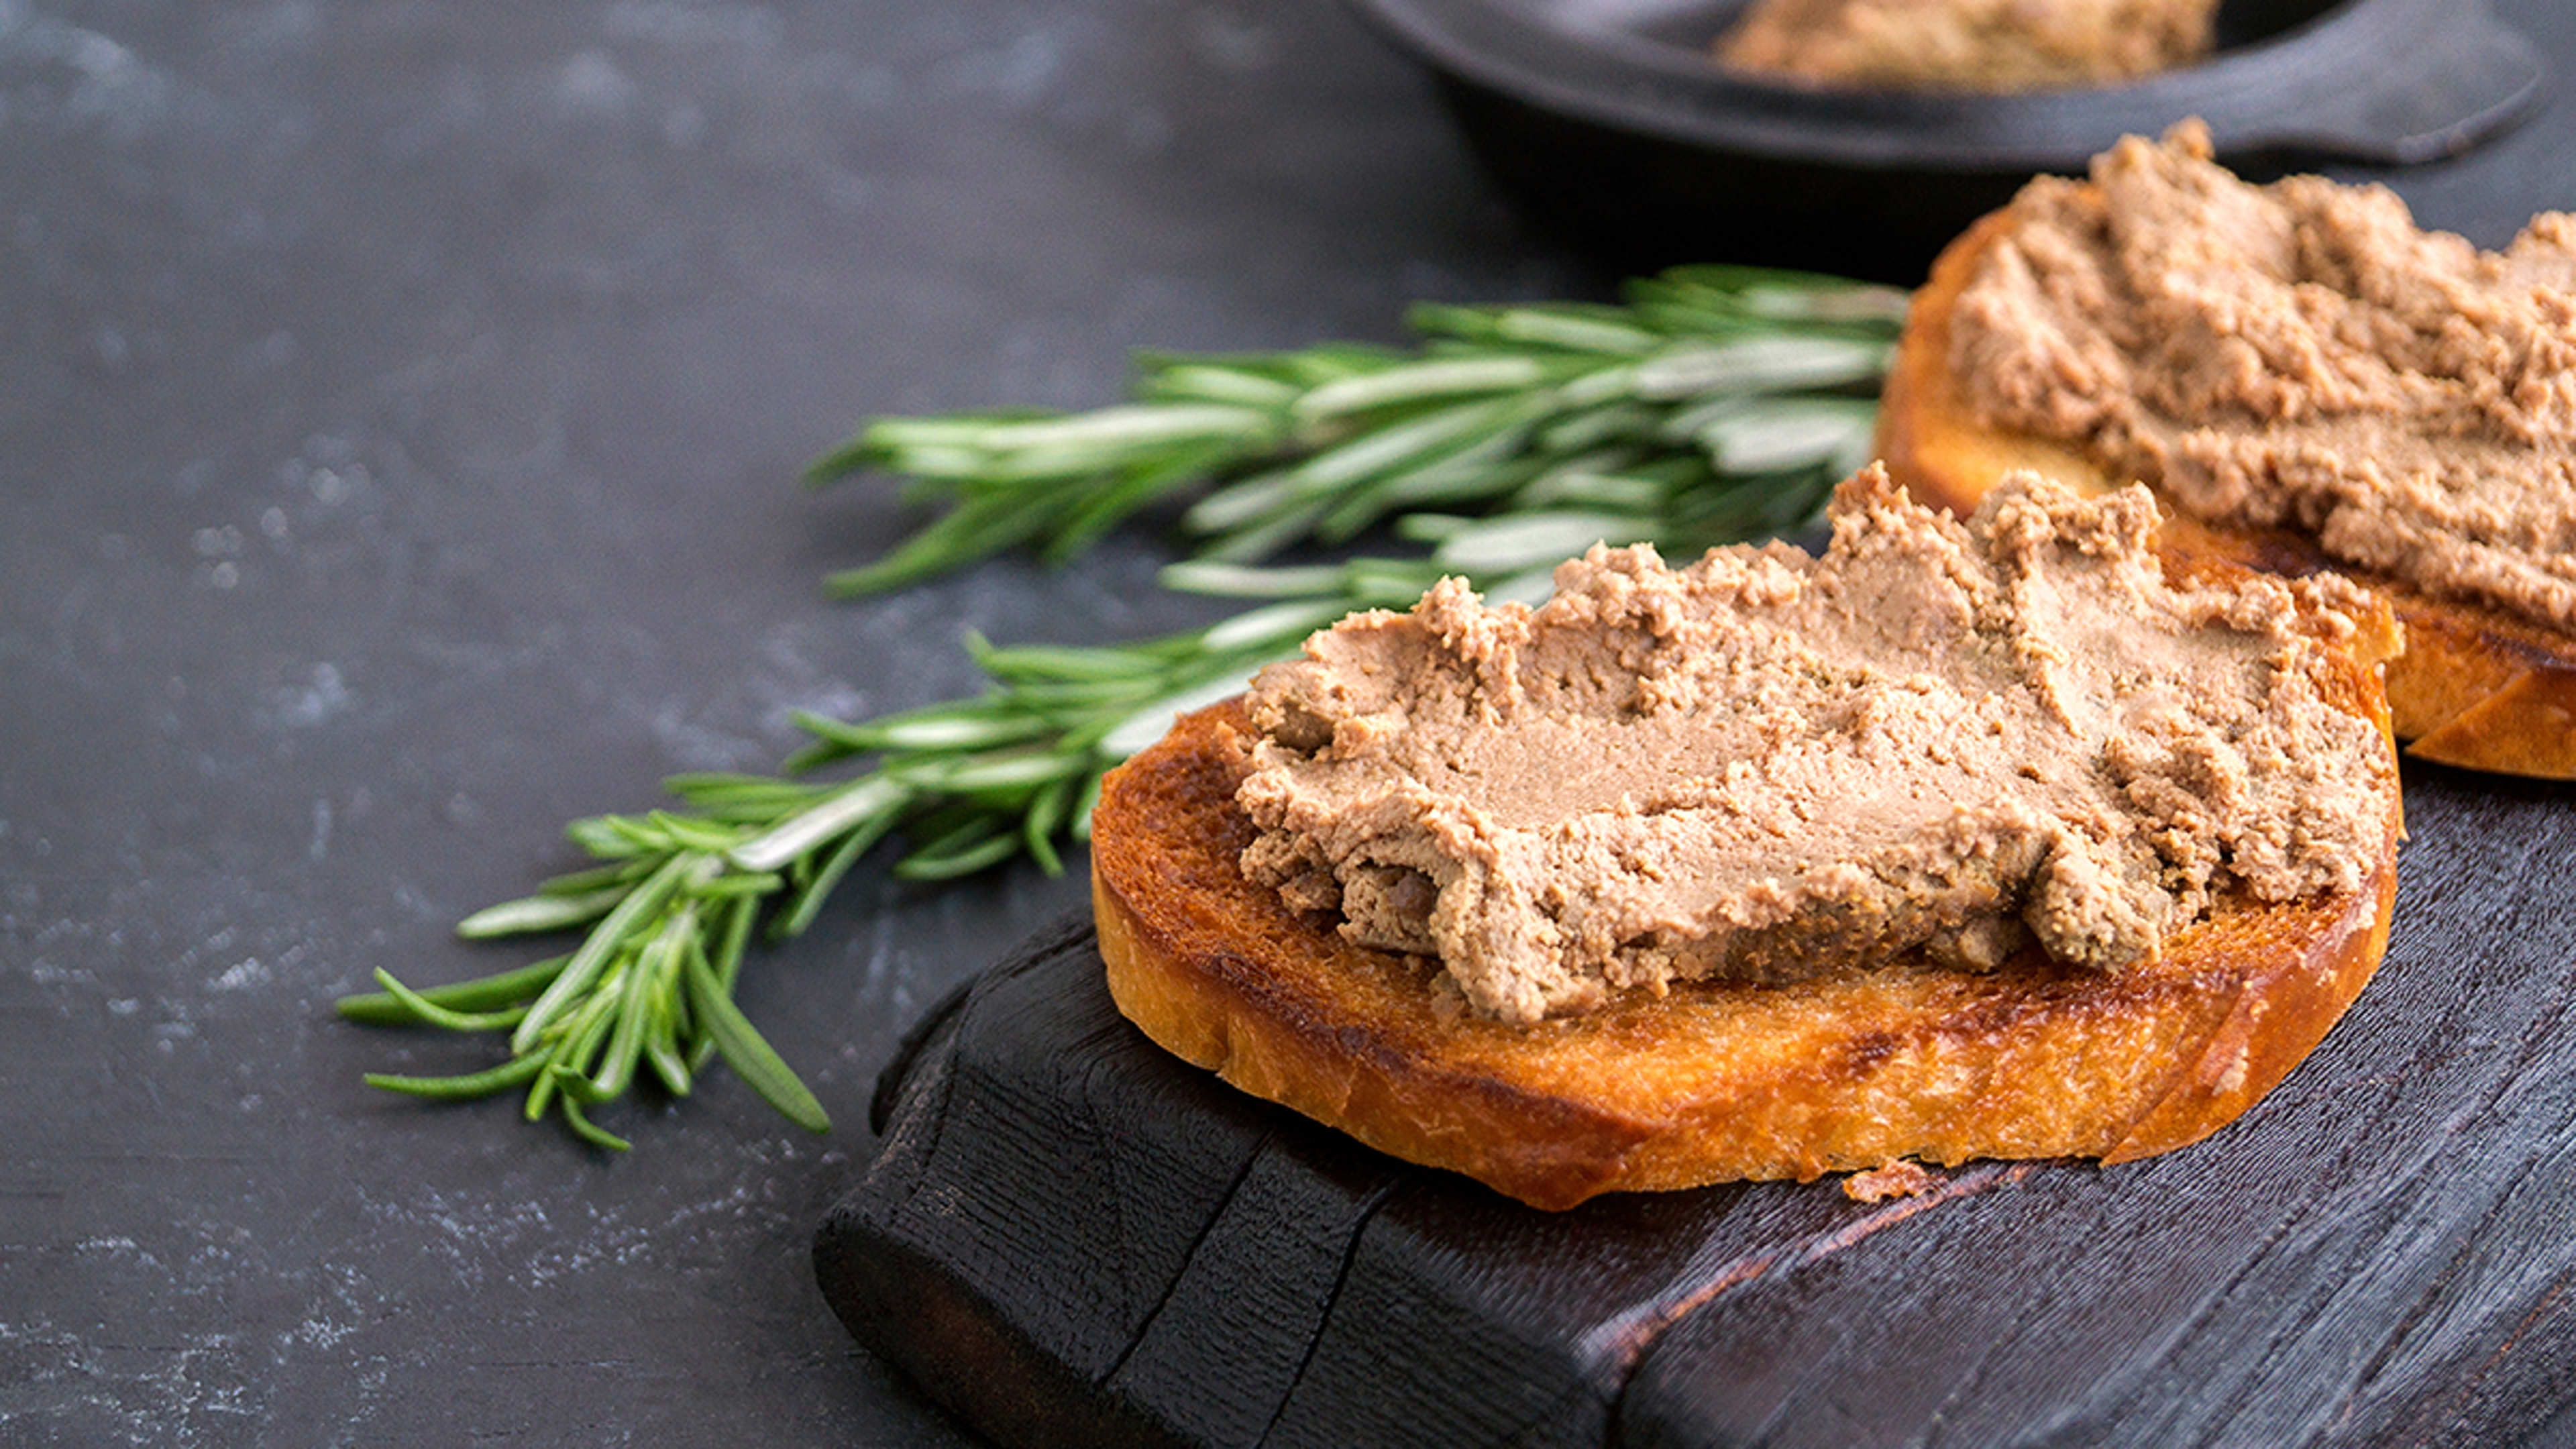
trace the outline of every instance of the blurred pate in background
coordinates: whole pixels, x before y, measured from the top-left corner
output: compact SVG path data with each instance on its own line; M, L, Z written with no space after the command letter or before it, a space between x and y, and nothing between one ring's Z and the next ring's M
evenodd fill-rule
M2202 61L2213 50L2218 0L1759 0L1718 41L1714 53L1721 64L1755 74L1861 88L2011 92L2112 83Z

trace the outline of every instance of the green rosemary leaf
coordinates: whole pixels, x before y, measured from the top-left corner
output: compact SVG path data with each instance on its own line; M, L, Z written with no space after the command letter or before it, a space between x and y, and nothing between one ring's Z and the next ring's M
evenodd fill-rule
M627 863L659 855L659 849L638 842L615 816L594 816L574 820L565 827L566 836L586 853L596 858Z
M955 447L982 428L1057 415L1039 408L997 408L958 413L938 418L879 418L868 423L859 432L807 466L804 476L810 484L826 484L855 471L883 464L890 456L935 450L945 441Z
M853 753L884 751L948 752L987 749L1028 742L1047 733L1043 720L992 713L971 713L951 706L854 726L845 726L808 715L798 715L799 726Z
M1635 356L1651 350L1663 340L1655 330L1637 325L1627 310L1610 306L1532 305L1494 309L1418 303L1407 311L1408 325L1418 333L1501 346L1519 344L1617 356Z
M537 895L485 908L466 917L455 927L457 935L470 939L486 939L509 935L539 933L558 930L596 919L614 907L628 893L623 886L612 886L577 895Z
M455 1031L481 1031L514 1026L526 1013L527 1007L520 1005L480 1012L462 1012L445 1007L405 986L387 970L379 968L372 974L386 995L392 998L414 1021Z
M781 938L794 937L809 926L828 896L861 855L877 843L898 824L896 815L890 811L873 816L848 832L807 873L807 878L783 908L772 933ZM738 946L734 959L739 960Z
M817 1133L828 1131L831 1123L823 1107L733 1003L726 987L717 981L704 959L692 956L684 967L692 1012L705 1027L717 1050L754 1091L790 1121Z
M677 1011L665 1007L657 1012L653 1029L644 1042L644 1059L663 1089L675 1098L690 1095L693 1073L685 1056L678 1047Z
M1431 506L1457 506L1487 508L1517 492L1536 473L1538 460L1524 456L1503 461L1495 454L1472 450L1388 478L1364 490L1357 490L1317 521L1315 532L1318 541L1339 547L1407 512Z
M905 785L880 773L862 776L731 849L729 860L740 869L756 871L772 871L845 832L909 805L912 797Z
M1277 370L1185 357L1140 356L1136 361L1139 374L1137 393L1149 401L1226 403L1282 415L1301 394L1299 386L1276 375Z
M1535 512L1561 506L1632 514L1652 514L1661 508L1669 491L1659 480L1570 466L1536 478L1515 498L1517 509Z
M1255 449L1235 442L1220 439L1192 448L1177 449L1159 460L1126 469L1121 476L1105 480L1087 495L1066 508L1052 538L1043 545L1039 557L1049 565L1062 565L1080 554L1135 513L1201 478L1206 478L1255 453Z
M1250 650L1281 649L1301 641L1308 635L1342 617L1348 610L1342 599L1334 598L1319 600L1289 600L1255 609L1210 627L1201 636L1210 654L1229 654Z
M1362 482L1433 463L1504 435L1496 450L1509 447L1512 435L1549 406L1545 399L1491 398L1451 405L1390 428L1325 449L1288 472L1290 496L1300 501L1337 493ZM1194 510L1189 523L1212 532L1225 531Z
M880 420L808 471L829 478L872 466L926 481L950 511L875 563L834 576L835 590L874 590L928 576L1024 543L1061 562L1152 501L1210 485L1185 522L1211 556L1247 561L1301 543L1346 540L1415 494L1400 491L1386 504L1360 502L1357 493L1456 453L1496 466L1547 467L1549 450L1586 446L1653 421L1626 411L1591 420L1586 434L1526 435L1533 421L1617 403L1667 410L1719 397L1868 387L1882 372L1906 302L1903 293L1810 274L1744 267L1692 267L1632 281L1617 304L1417 305L1406 320L1424 345L1413 351L1339 344L1236 357L1138 356L1133 401L1083 414L978 411L937 418ZM1462 480L1441 474L1416 480L1419 501L1464 501Z
M721 853L740 843L741 832L672 812L656 809L647 817L655 829L666 839L685 849L715 853Z
M1022 845L1048 875L1053 876L1063 873L1063 861L1054 843L1054 837L1063 827L1065 814L1084 784L1084 778L1069 775L1033 795L1022 823ZM1098 778L1095 770L1090 778Z
M995 425L977 431L971 444L1002 461L1012 477L1059 478L1085 473L1130 454L1136 447L1182 442L1262 437L1275 427L1275 414L1267 409L1203 404L1145 403L1108 408L1085 414Z
M1252 525L1296 504L1299 498L1296 470L1284 467L1249 476L1201 499L1184 517L1184 527L1203 535L1220 534Z
M915 849L893 868L898 878L917 881L953 880L1011 858L1020 850L1017 835L1004 831L994 819L980 815L968 815L950 828Z
M614 1022L601 1063L589 1079L587 1096L594 1101L610 1101L623 1093L640 1060L650 1019L650 1007L657 984L678 970L684 941L695 934L697 923L694 909L684 907L670 917L625 972L612 1013Z
M1334 591L1345 577L1344 565L1330 564L1298 567L1262 566L1193 558L1164 566L1157 577L1164 587L1177 591L1217 597L1256 598L1305 597Z
M701 950L696 942L691 946L707 964L724 990L729 993L733 990L756 917L756 911L750 902L736 902L706 949Z
M905 541L891 553L872 564L830 574L824 583L835 596L848 597L884 592L928 579L1040 536L1050 519L1050 512L1018 494L998 492L959 501L952 510Z
M577 822L567 829L595 853L615 858L666 854L675 848L675 843L649 819L616 814L607 814Z
M1090 839L1092 814L1100 799L1104 776L1096 775L1088 780L1072 811L1070 833L1076 841L1086 842ZM1102 748L1116 758L1125 758L1126 754L1135 753L1132 749L1120 754L1113 743L1106 740Z
M1723 388L1752 392L1842 386L1866 382L1883 375L1890 351L1890 344L1830 337L1759 336L1669 351L1639 364L1636 381L1637 394L1648 399L1668 400L1700 395Z
M1176 717L1212 706L1240 691L1258 663L1257 659L1232 668L1215 670L1199 682L1144 705L1098 735L1097 748L1108 760L1123 760L1139 752L1169 731ZM1090 805L1097 802L1096 779L1077 817L1086 831Z
M691 893L697 900L708 901L735 898L758 899L774 893L785 886L785 879L776 872L747 872L735 871L720 875L694 888Z
M1668 412L1645 402L1623 397L1594 403L1570 411L1550 421L1536 437L1532 476L1606 446L1650 435L1664 422Z
M531 1001L564 969L571 956L561 955L460 983L414 991L416 997L444 1009L467 1014L490 1011ZM343 1017L362 1024L407 1025L421 1020L415 1011L387 992L342 996L334 1006Z
M1831 399L1772 400L1711 421L1695 435L1715 466L1730 472L1757 474L1831 465L1849 455L1856 443L1866 448L1874 421L1876 408L1864 402Z
M513 1032L510 1043L513 1052L526 1052L534 1046L540 1034L578 1000L581 992L608 964L612 953L628 933L647 921L664 900L677 889L682 878L705 858L687 854L676 854L604 916Z
M1049 751L979 758L935 758L891 767L905 783L919 790L962 796L978 796L990 793L1024 792L1030 787L1048 784L1078 771L1085 762L1079 758Z
M727 774L683 774L665 778L664 788L698 810L727 825L760 825L808 802L820 792L814 786L762 776Z
M447 1076L424 1076L378 1073L367 1073L363 1079L367 1086L419 1097L441 1100L467 1100L493 1095L527 1082L547 1065L542 1057L525 1056L480 1072Z
M740 934L730 922L720 930L712 951L702 939L692 939L687 945L679 979L673 983L675 998L672 1007L675 1017L685 1017L690 1024L690 1035L684 1050L683 1063L693 1083L717 1052L717 1042L705 1026L703 1015L690 1004L694 996L693 975L702 971L712 978L721 992L733 992L751 918L746 910ZM730 960L723 954L730 948Z
M566 1090L559 1101L566 1122L579 1137L604 1150L623 1152L631 1151L631 1144L625 1139L596 1126L586 1116L575 1093Z
M1434 553L1435 560L1446 570L1473 578L1514 574L1531 568L1546 567L1580 554L1596 543L1622 545L1646 540L1653 532L1653 520L1634 515L1597 512L1540 512L1478 522L1445 539Z
M582 896L629 884L650 873L651 862L638 859L626 859L593 868L562 873L547 879L538 887L538 894L546 896Z
M1304 538L1331 509L1332 497L1328 494L1278 509L1261 522L1232 531L1201 545L1197 551L1203 557L1224 561L1247 562L1271 557Z
M604 989L587 1000L547 1051L542 1054L547 1069L534 1076L522 1113L529 1122L539 1121L559 1093L566 1096L588 1089L588 1064L614 1026L615 992Z
M1547 368L1537 359L1525 356L1492 356L1425 361L1332 382L1307 393L1290 408L1290 415L1307 426L1394 405L1428 399L1527 391L1550 380Z
M1148 647L1105 647L1077 648L1034 646L996 648L970 636L968 643L969 653L984 672L1005 684L1038 680L1130 682L1156 674L1171 662L1167 653Z
M554 1052L530 1054L523 1059L535 1063L539 1069L529 1081L529 1090L522 1103L521 1114L524 1120L532 1123L542 1120L547 1109L552 1106L558 1090L567 1077L579 1082L579 1076L563 1068L554 1058Z

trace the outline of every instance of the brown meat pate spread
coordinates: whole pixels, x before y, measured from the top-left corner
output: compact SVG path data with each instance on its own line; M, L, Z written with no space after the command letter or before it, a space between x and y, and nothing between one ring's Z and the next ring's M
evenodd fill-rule
M1859 88L2002 93L2115 82L2193 63L2211 51L2216 0L1756 0L1742 20L1720 37L1715 53L1721 63L1739 69Z
M1440 583L1411 612L1354 615L1254 682L1252 770L1238 797L1260 832L1242 867L1298 910L1339 910L1345 935L1379 949L1436 956L1474 1010L1518 1021L1595 1007L1615 988L1661 990L1675 978L1781 981L1921 947L1956 967L1992 969L2032 938L2062 963L2108 971L2155 955L2166 938L2231 891L2270 901L2359 887L2381 843L2394 766L2374 724L2321 701L2312 652L2351 632L2359 595L2339 581L2170 586L2154 560L2155 502L2141 487L2089 501L2027 473L2005 480L1967 525L1913 504L1874 467L1837 490L1831 548L1816 559L1787 544L1722 549L1676 571L1647 548L1602 549L1560 566L1547 604L1486 606L1458 579Z
M2211 523L2287 527L2315 535L2329 555L2448 597L2485 603L2548 625L2576 628L2576 217L2542 214L2503 253L2481 252L2458 236L2420 231L2394 193L2303 176L2253 187L2212 163L2206 130L2186 125L2157 145L2133 137L2094 162L2092 187L2048 178L2026 188L1953 311L1951 370L1984 425L2074 444L2121 474L2157 481L2181 510Z

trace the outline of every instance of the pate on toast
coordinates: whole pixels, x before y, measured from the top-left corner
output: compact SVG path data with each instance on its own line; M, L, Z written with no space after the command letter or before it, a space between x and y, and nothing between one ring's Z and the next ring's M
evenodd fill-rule
M1738 1179L1811 1178L1908 1158L1949 1165L1975 1158L2077 1156L2121 1163L2189 1145L2237 1118L2305 1057L2367 983L2384 949L2395 885L2395 823L2364 890L2318 900L2219 911L2178 938L2155 963L2119 973L1954 971L1921 959L1875 969L1854 967L1787 985L1690 984L1579 1016L1526 1025L1435 1011L1435 971L1418 959L1357 945L1243 877L1234 859L1255 833L1233 796L1248 769L1246 716L1232 703L1195 714L1118 772L1095 814L1093 901L1111 992L1127 1018L1172 1053L1403 1160L1460 1171L1532 1206L1563 1210L1605 1191L1670 1189ZM2368 709L2373 691L2355 678L2353 706Z
M2016 377L2026 417L2057 410L2070 420L2055 430L1992 420L1971 394L1961 308L1991 266L2027 267L2025 256L2001 260L2029 220L2013 207L1984 218L1945 250L1915 298L1883 396L1877 449L1890 471L1916 498L1965 514L2010 471L2031 468L2088 493L2144 480L2167 506L2166 545L2177 558L2223 562L2287 578L2336 571L2388 599L2405 631L2405 651L2387 665L2387 689L2395 732L2413 757L2466 768L2555 779L2576 778L2576 626L2549 612L2546 599L2514 604L2403 572L2407 556L2426 552L2421 535L2366 552L2339 545L2338 501L2298 498L2258 508L2195 509L2195 492L2167 471L2199 468L2206 441L2177 426L2167 447L2139 447L2100 423L2105 372L2068 368L2053 385L2044 370ZM2516 352L2526 380L2465 378L2399 366L2367 381L2385 390L2467 398L2458 411L2500 410L2491 395L2566 385L2529 375L2533 359L2576 344L2576 331L2464 347L2451 333L2475 333L2472 322L2416 315L2406 324L2454 352ZM2190 341L2194 359L2217 358L2262 383L2254 358L2284 354L2298 339L2227 336L2227 326L2249 330L2253 305L2232 299L2234 313ZM2556 521L2516 521L2525 535L2563 536L2539 555L2557 574L2540 585L2565 592L2576 555L2576 488L2559 481ZM2516 424L2509 436L2534 435L2526 486L2540 492L2568 475L2563 421ZM2331 445L2306 435L2256 448L2256 482L2316 470ZM2352 449L2359 469L2396 476L2399 489L2457 494L2460 484L2390 459L2384 439ZM2374 192L2364 200L2377 215L2346 230L2374 229L2454 255L2469 252L2457 239L2406 231L2394 199ZM2039 183L2059 204L2098 211L2108 205L2100 181ZM2278 288L2290 307L2312 311L2338 294L2327 282L2301 278ZM2202 139L2187 131L2148 154L2182 152L2188 165L2211 172ZM2260 189L2200 176L2211 206L2235 205ZM2343 327L2386 334L2399 325L2375 313ZM2436 449L2460 423L2447 419L2423 425ZM2317 271L2323 242L2299 241L2296 250ZM2324 372L2353 366L2301 356L2297 365ZM2464 266L2498 270L2499 254L2472 254ZM2379 275L2345 284L2353 292L2393 285ZM2343 200L2308 177L2310 201ZM2328 409L2305 403L2304 426ZM2553 227L2539 229L2553 247L2564 240ZM2157 359L2129 359L2140 370Z
M1852 852L1824 861L1821 915L1803 915L1780 878L1699 911L1750 925L1760 970L1729 951L1582 962L1563 931L1571 974L1528 999L1426 949L1388 949L1358 917L1398 899L1429 912L1438 881L1386 884L1386 861L1349 860L1351 889L1377 893L1345 910L1263 845L1281 815L1254 782L1266 751L1310 758L1322 748L1302 710L1330 706L1308 680L1196 714L1110 776L1092 818L1092 890L1112 997L1155 1043L1402 1159L1457 1170L1538 1207L1565 1208L1597 1193L1978 1158L2146 1158L2223 1128L2299 1063L2366 984L2386 942L2401 821L2377 663L2394 640L2382 607L2335 615L2321 594L2164 564L2199 600L2239 587L2240 616L2298 611L2298 630L2272 664L2243 659L2246 679L2280 675L2355 753L2348 868L2303 891L2213 873L2155 939L2119 958L2080 962L2038 924L2045 860L2019 879L1990 879L2009 847L1970 851L1991 911L2032 920L1999 959L1962 959L1959 918L1871 910L1868 937L1842 931L1867 871L1924 880L1924 864ZM2060 676L2067 651L2044 639L2002 638L1986 620L1941 646L2093 695L2049 706L2060 715L2142 714L2179 756L2207 751L2171 719L2177 691L2115 669L2089 683ZM2210 784L2203 811L2126 765L2127 794L2173 804L2147 826L2073 810L2088 830L2152 835L2170 858L2149 870L2180 878L2202 854L2184 839L2247 784ZM1756 614L1795 595L1796 552L1743 549L1703 559L1704 569L1766 579L1743 606ZM1492 674L1498 643L1427 600L1421 634ZM2049 542L2080 571L2118 572L2121 541L2070 530ZM1939 545L2041 526L2002 497L1972 529L1932 522ZM1855 479L1836 513L1927 512ZM1708 701L1614 699L1612 714L1711 717ZM1545 831L1570 839L1639 810L1626 796ZM1818 594L1859 614L1884 614L1845 579L1807 570ZM1557 691L1589 664L1549 676L1544 645L1527 645L1524 691ZM1630 586L1569 564L1576 612ZM1887 663L1902 695L1933 696L1922 656ZM1337 728L1356 741L1387 734L1358 705ZM1477 708L1509 736L1513 704L1489 690ZM1741 812L1741 799L1702 794L1673 812ZM1585 890L1559 881L1539 893L1564 916ZM1409 785L1364 805L1382 826ZM1804 946L1777 970L1777 927ZM1628 901L1630 883L1611 878L1594 897ZM1649 600L1635 614L1673 621L1674 606ZM1683 799L1646 778L1630 794ZM1964 571L1974 560L1946 556L1928 570ZM1772 754L1735 783L1784 764ZM1789 902L1765 916L1743 900ZM2130 544L2143 558L2149 515ZM1669 677L1647 659L1637 678Z

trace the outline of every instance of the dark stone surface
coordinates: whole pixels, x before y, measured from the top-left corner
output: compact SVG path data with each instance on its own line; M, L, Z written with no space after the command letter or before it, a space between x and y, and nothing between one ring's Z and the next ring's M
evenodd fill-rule
M572 815L649 806L671 770L772 767L792 745L789 709L871 714L972 689L956 636L1092 641L1179 626L1209 610L1151 592L1157 545L1126 540L1061 575L1009 563L866 606L826 603L815 580L884 546L902 520L882 489L801 492L795 470L872 412L1109 401L1131 347L1245 348L1393 334L1406 299L1598 294L1605 278L1528 234L1470 167L1425 84L1334 8L1270 0L949 0L945 3L202 3L0 0L0 1144L0 1442L32 1444L956 1444L964 1436L842 1333L811 1279L809 1235L870 1154L869 1081L906 1026L954 983L1081 898L1079 882L1025 872L931 893L857 876L805 940L757 958L742 1001L842 1124L830 1139L799 1136L724 1074L684 1107L612 1110L638 1152L609 1161L497 1104L431 1110L363 1088L362 1070L457 1070L489 1061L488 1043L345 1027L327 1005L383 964L424 985L494 970L530 953L454 942L452 921L576 861L557 830ZM2562 99L2493 150L2401 181L2428 219L2496 243L2532 208L2576 203L2576 119ZM2510 8L2576 75L2576 12L2520 0Z

